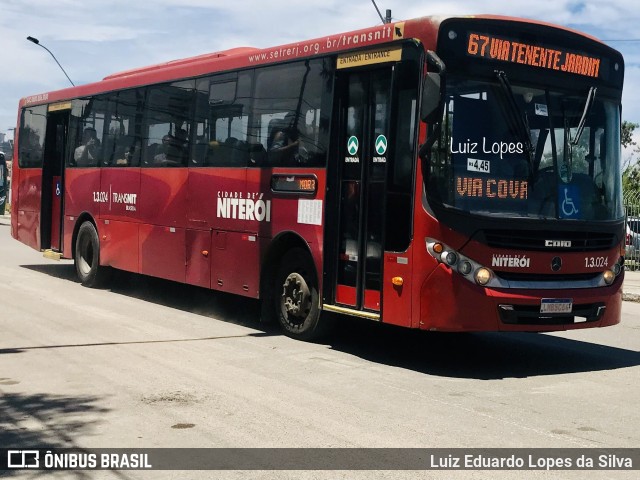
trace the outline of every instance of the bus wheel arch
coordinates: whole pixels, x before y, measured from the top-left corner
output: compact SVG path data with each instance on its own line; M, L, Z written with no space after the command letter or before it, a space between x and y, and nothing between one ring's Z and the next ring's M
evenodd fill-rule
M91 287L95 288L104 285L107 281L111 272L108 267L100 265L100 241L98 236L96 224L88 214L80 217L78 221L74 232L72 245L74 264L78 278L83 286Z
M270 321L277 320L286 335L296 339L307 340L317 339L325 333L324 322L320 321L321 308L319 300L320 296L319 285L320 281L311 251L305 241L297 235L291 232L285 232L274 239L263 263L261 279L262 319Z

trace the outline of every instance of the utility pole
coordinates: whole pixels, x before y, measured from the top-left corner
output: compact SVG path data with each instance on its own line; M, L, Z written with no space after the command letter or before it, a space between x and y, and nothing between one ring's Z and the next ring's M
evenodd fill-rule
M381 20L384 24L391 23L391 10L389 9L386 10L386 18L383 17L377 5L374 0L372 0L372 2Z
M29 37L28 35L27 40L45 49L52 57L58 65L65 75L73 87L75 85L71 80L62 66L52 52L46 47L40 43L38 39L30 36Z

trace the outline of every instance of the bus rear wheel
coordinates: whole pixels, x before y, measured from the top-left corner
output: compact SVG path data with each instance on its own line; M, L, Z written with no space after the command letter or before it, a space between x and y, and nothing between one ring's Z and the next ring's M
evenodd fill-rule
M302 340L315 340L326 334L326 323L321 322L321 313L319 305L319 296L317 282L317 277L313 263L309 255L303 249L297 248L287 253L283 259L276 278L274 300L276 317L287 336Z
M100 266L100 248L98 235L95 227L92 223L87 221L81 225L76 238L74 262L78 278L83 286L92 287L98 287L103 285L108 279L110 271L107 267Z

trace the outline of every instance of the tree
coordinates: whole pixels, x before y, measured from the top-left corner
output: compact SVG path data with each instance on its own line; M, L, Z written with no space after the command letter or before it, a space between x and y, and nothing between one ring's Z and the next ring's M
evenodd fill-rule
M637 143L633 139L633 133L640 125L632 122L623 121L621 128L621 144L623 148L635 147L628 160L623 163L622 183L624 198L628 201L633 200L634 202L640 199L640 166L636 163L632 163L633 153L640 153Z
M634 130L640 126L639 124L627 121L623 121L621 128L621 145L625 148L632 146L636 146L636 142L634 142L632 137Z

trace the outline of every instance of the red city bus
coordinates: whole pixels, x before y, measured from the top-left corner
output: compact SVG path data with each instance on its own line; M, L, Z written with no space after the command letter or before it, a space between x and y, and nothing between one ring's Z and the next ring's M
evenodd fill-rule
M310 340L324 329L323 312L336 312L412 328L443 331L549 331L612 325L620 321L624 237L620 171L620 118L624 63L620 54L592 37L540 22L493 16L419 18L267 49L240 48L118 73L90 84L24 98L20 101L13 178L12 237L52 257L74 259L79 280L86 286L99 286L114 268L261 299L266 317L276 317L289 336Z

